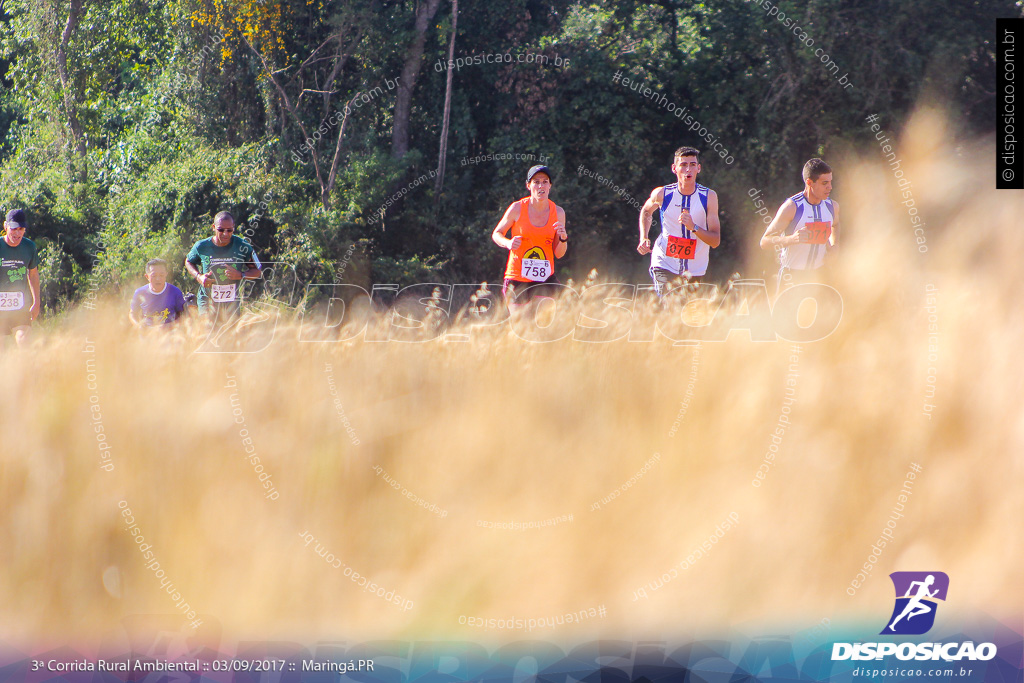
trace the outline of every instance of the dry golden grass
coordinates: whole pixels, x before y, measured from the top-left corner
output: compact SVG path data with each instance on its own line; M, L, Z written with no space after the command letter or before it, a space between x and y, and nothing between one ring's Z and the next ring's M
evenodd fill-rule
M791 425L761 488L751 486L782 406L790 343L754 344L740 335L702 346L692 400L675 436L668 436L683 401L694 352L661 339L653 343L527 343L505 332L467 342L298 344L294 326L280 331L268 350L250 355L193 354L190 345L165 350L121 333L118 310L77 311L60 329L38 335L31 350L0 355L2 425L0 559L0 639L89 642L118 630L125 615L179 612L133 544L117 505L125 500L167 576L206 623L221 623L226 637L448 637L480 640L522 638L523 630L484 630L459 624L460 616L537 619L604 605L608 613L577 626L533 630L532 637L607 635L638 637L741 624L793 623L800 627L848 616L883 621L893 602L889 571L936 569L951 575L949 611L982 611L1001 617L1020 613L1023 422L1020 400L1024 366L1013 359L1023 344L1021 193L993 191L991 147L956 158L938 118L923 112L904 138L900 155L926 223L928 254L919 254L892 176L873 149L837 170L846 237L835 282L845 301L844 318L835 335L803 347ZM855 597L846 592L888 519L909 466L922 466L891 544ZM633 593L684 560L734 511L740 520L706 556L642 600ZM406 611L368 594L317 554L317 544L356 571L415 604ZM231 401L235 404L280 498L268 500L246 455ZM928 282L938 287L938 357L930 363L923 290ZM89 409L94 392L115 468L103 472ZM517 531L481 528L477 521L540 521L568 514L574 519L550 527ZM595 511L590 507L630 479L656 452L661 458L633 487ZM374 465L418 496L448 512L444 518L418 506L386 483ZM935 410L923 416L928 367L936 369ZM86 339L95 347L96 392L88 390ZM351 430L341 421L328 382L333 380Z

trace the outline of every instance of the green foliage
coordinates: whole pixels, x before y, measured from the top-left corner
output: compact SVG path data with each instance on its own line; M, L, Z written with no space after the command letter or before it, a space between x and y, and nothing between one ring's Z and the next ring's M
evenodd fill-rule
M59 240L44 239L37 241L40 262L38 267L41 294L44 308L50 312L58 312L70 303L75 293L85 282L82 268L65 250Z
M417 283L435 281L441 281L437 274L445 267L438 257L430 256L423 258L416 256L404 259L397 259L387 256L380 256L374 260L374 272L378 275L377 280L384 283Z
M194 241L210 236L214 214L224 210L233 213L240 233L252 227L252 241L258 245L275 240L277 227L273 217L275 208L298 198L290 184L260 168L258 149L250 147L217 150L204 146L201 141L194 140L179 156L147 166L144 173L124 190L110 196L106 218L97 242L100 251L97 273L109 282L119 282L128 274L142 272L145 261L158 257L180 265ZM265 197L270 197L261 219L254 220Z
M5 0L0 7L0 203L29 210L31 238L44 245L43 289L49 308L72 299L88 274L117 286L134 286L147 259L158 256L179 264L194 240L208 236L213 213L228 209L249 232L262 260L292 263L303 282L333 282L345 260L344 280L406 282L427 277L466 282L499 279L506 255L489 237L507 205L525 194L524 171L543 155L556 174L552 198L566 209L573 244L560 272L578 278L597 265L609 277L644 279L647 263L635 254L637 208L579 168L603 175L638 202L672 178L668 167L673 149L687 143L704 150L701 182L718 190L725 237L713 260L713 278L723 279L740 267L755 226L745 199L752 186L779 200L799 188L799 168L812 155L831 157L868 139L864 116L878 112L895 131L922 98L945 105L962 133L986 133L994 116L991 18L1022 15L1012 0L907 4L862 0L779 1L789 26L754 2L743 0L639 3L635 0L463 3L458 20L456 57L509 53L514 60L465 65L454 73L446 172L439 191L434 181L448 72L444 68L451 28L450 4L443 4L428 28L409 119L410 152L396 160L391 149L398 81L414 40L417 3L377 0L364 4L293 0L265 4L255 0L88 0L66 45L68 79L62 83L55 65L70 2ZM711 133L703 139L662 103L685 110ZM535 154L535 160L467 161L486 154ZM617 73L650 88L647 97L612 80ZM813 49L822 48L841 72L832 74ZM530 53L548 57L548 64L513 61ZM711 146L717 141L735 160L728 166ZM795 34L796 24L816 43L810 49ZM77 147L71 114L76 114L84 146ZM339 163L333 186L327 181L337 147ZM340 114L352 101L339 146ZM847 72L851 89L836 83Z

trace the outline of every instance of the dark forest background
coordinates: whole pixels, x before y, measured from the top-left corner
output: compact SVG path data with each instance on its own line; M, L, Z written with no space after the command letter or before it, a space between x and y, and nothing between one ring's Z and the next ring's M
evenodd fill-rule
M673 182L668 167L673 149L688 143L705 150L701 181L720 193L724 241L712 258L712 277L721 281L738 268L757 278L756 239L763 228L746 194L756 186L774 208L801 186L800 167L812 155L836 160L875 143L864 117L877 113L884 128L896 133L921 101L946 107L958 136L990 134L994 127L994 18L1021 15L1019 3L991 0L919 3L876 0L818 0L778 3L778 8L839 67L835 75L767 6L743 0L572 3L564 0L468 1L442 0L346 2L309 0L5 0L0 3L0 204L29 211L29 235L42 249L41 273L47 308L61 308L80 297L89 278L115 290L139 285L144 261L159 256L180 263L192 242L208 235L214 212L232 210L264 260L291 262L303 282L333 282L343 263L346 283L498 280L506 256L488 237L507 204L523 195L527 161L462 162L481 154L545 155L555 175L552 198L566 209L572 245L561 274L581 278L596 266L606 278L646 279L647 260L635 254L637 210L606 186L576 171L580 165L611 180L642 202L654 186ZM660 103L660 95L702 121L736 160L729 166ZM524 62L469 64L449 75L444 63L452 49L456 59L505 53ZM658 101L612 82L617 72L650 88ZM859 200L844 194L840 167L834 196L841 202ZM374 221L391 197L409 188ZM320 128L312 150L301 147Z

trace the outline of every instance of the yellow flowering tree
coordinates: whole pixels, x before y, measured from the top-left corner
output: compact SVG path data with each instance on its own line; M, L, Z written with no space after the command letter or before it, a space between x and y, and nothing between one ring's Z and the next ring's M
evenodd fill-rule
M246 42L268 59L284 53L285 47L284 34L286 5L281 2L269 2L265 0L182 0L180 16L188 21L193 28L205 29L223 36L221 47L221 66L234 58L240 40Z

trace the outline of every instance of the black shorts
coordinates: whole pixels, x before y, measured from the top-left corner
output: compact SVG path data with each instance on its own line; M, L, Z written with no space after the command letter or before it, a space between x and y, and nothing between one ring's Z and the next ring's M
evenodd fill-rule
M556 277L553 275L541 282L521 281L510 279L504 279L502 293L507 303L518 304L528 303L537 298L557 298L561 288Z
M12 334L15 328L32 325L30 310L27 306L17 311L8 311L0 312L0 337Z

